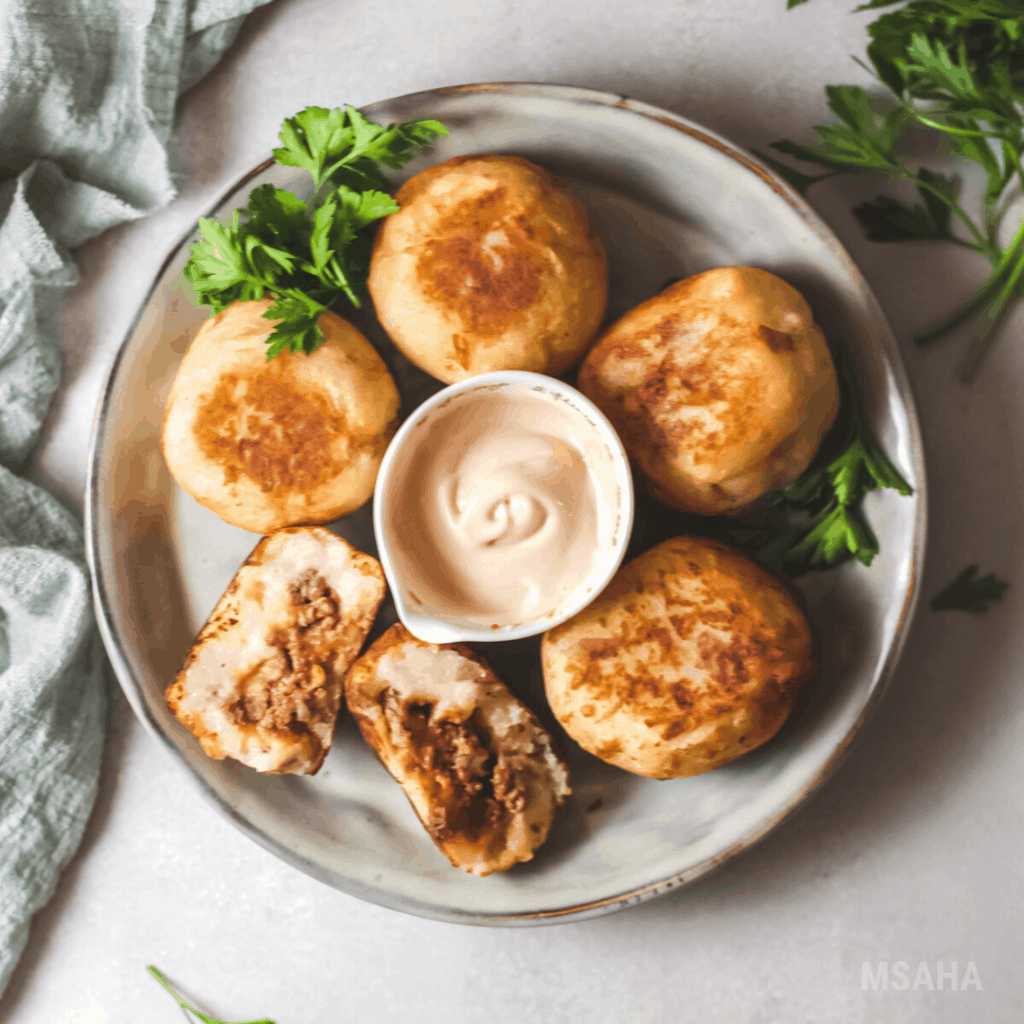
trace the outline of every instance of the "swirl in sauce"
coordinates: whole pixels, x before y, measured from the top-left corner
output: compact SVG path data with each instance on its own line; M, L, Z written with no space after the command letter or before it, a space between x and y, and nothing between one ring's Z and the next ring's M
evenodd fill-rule
M544 393L511 394L488 388L461 394L426 423L411 451L398 554L412 591L423 604L456 609L461 616L494 627L513 625L552 613L587 580L602 546L610 546L613 528L612 514L603 498L608 484L594 475L611 473L609 458L594 428L577 412Z

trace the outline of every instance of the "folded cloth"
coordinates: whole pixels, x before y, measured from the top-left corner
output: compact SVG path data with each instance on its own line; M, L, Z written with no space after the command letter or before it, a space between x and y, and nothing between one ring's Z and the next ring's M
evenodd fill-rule
M181 94L211 68L234 39L245 15L265 0L8 0L0 6L0 993L26 941L31 916L52 894L58 873L77 848L94 799L113 689L94 619L79 516L52 495L17 475L35 446L60 373L60 347L53 318L65 292L77 281L76 252L85 240L118 223L137 218L169 201L176 192L167 150L173 145Z

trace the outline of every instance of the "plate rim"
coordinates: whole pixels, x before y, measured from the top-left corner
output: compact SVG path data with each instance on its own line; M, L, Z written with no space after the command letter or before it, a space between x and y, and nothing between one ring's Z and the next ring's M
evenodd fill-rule
M108 416L114 398L113 385L131 341L170 263L195 235L198 222L171 247L154 276L109 367L92 423L85 493L84 533L97 624L114 672L133 712L210 802L240 831L287 863L335 889L377 905L432 920L483 926L526 926L584 920L644 902L697 880L756 844L804 805L838 769L887 691L905 645L919 597L927 536L927 481L922 434L913 389L890 323L866 279L831 228L800 194L761 161L724 137L678 114L625 95L567 85L533 82L482 82L420 90L364 105L361 112L379 105L457 95L498 92L588 103L624 110L680 132L718 151L761 179L795 211L844 268L861 293L878 326L884 360L905 414L917 501L909 563L909 582L888 652L877 670L877 680L858 716L818 770L784 806L724 850L662 880L600 899L549 910L496 914L445 907L346 877L343 887L332 873L280 844L246 819L188 762L146 706L117 635L111 601L97 568L99 544L95 512L99 499L99 464ZM248 183L275 162L270 155L233 181L200 216L211 217Z

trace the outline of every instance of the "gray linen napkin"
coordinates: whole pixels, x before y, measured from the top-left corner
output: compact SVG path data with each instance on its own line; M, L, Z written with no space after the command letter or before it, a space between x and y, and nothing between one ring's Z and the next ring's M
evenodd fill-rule
M77 281L76 251L85 240L119 223L142 216L173 198L175 188L168 160L181 94L210 69L233 40L245 15L268 0L8 0L0 5L0 993L25 945L31 916L52 894L58 873L77 848L94 799L113 689L93 614L80 519L57 498L17 475L36 443L60 373L61 351L53 318L65 293Z

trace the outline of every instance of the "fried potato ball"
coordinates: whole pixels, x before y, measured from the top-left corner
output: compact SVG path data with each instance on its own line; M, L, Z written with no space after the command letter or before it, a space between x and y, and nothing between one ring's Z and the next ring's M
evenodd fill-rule
M839 395L834 366L823 336L805 300L796 289L767 271L746 267L720 267L683 280L625 314L602 335L581 366L578 388L601 408L618 431L628 454L641 468L652 496L669 506L704 515L741 512L770 490L786 485L807 469L838 410Z
M383 571L376 559L357 551L330 531L317 526L284 529L262 539L239 570L207 621L176 680L166 689L167 708L194 734L208 756L218 759L229 757L268 774L316 774L328 753L342 700L344 675L359 652L386 591Z
M694 776L727 763L769 740L786 720L799 687L813 672L810 632L805 618L786 589L769 574L731 547L702 537L682 536L664 542L621 568L605 591L581 613L543 635L542 664L548 701L559 722L584 749L610 763L637 774L660 779Z
M455 158L416 174L395 195L402 210L386 218L375 239L368 284L379 319L399 349L420 368L449 384L491 370L525 370L559 376L577 362L592 341L603 321L607 289L606 253L587 212L571 190L541 168L519 157L480 155Z
M431 838L454 866L483 877L532 858L535 850L545 841L556 811L570 792L568 773L549 736L530 710L510 693L481 657L464 644L435 645L418 639L397 623L373 644L352 666L345 681L346 702L362 733L393 777L399 782Z
M182 361L167 401L161 439L163 455L175 480L191 496L234 526L264 534L288 525L326 523L363 505L371 496L385 448L396 430L400 401L396 386L380 356L358 330L334 313L322 313L318 321L326 342L312 355L284 352L268 362L266 343L276 321L261 318L271 304L269 300L234 303L202 325Z

